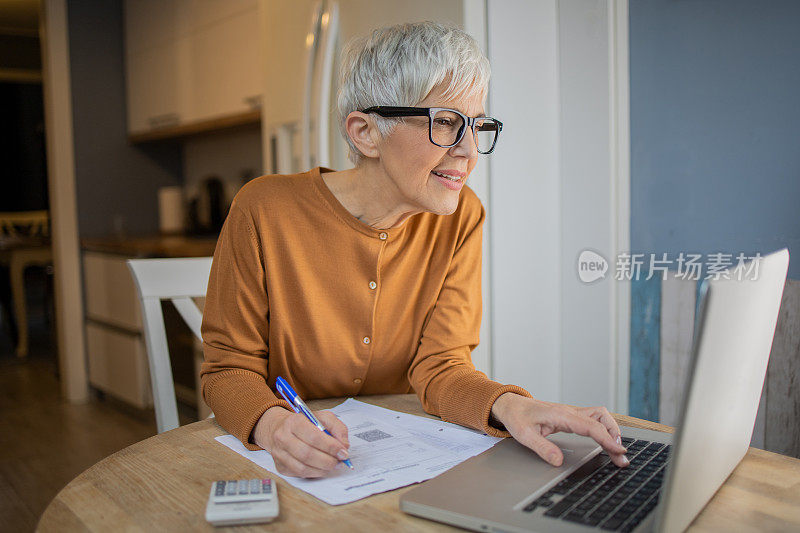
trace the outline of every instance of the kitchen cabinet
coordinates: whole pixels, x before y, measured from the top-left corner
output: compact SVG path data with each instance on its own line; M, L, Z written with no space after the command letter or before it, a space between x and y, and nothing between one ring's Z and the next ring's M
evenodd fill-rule
M145 347L141 335L109 328L101 323L89 321L86 325L87 350L89 362L89 380L93 386L125 402L142 409L151 407L153 403Z
M135 54L128 54L127 67L128 132L134 134L154 129L178 125L189 116L187 109L188 100L183 93L187 92L186 67L180 56L186 54L187 44L185 39L178 41L169 41L154 47L146 48Z
M144 342L141 313L137 291L126 263L127 257L85 251L83 258L85 288L87 353L90 385L138 408L148 408L153 406L147 358Z
M261 101L261 70L258 23L255 8L240 12L220 21L199 29L186 39L189 50L187 54L190 67L188 73L190 81L187 93L188 103L187 120L196 121L214 117L246 112L258 107Z
M261 100L262 70L258 7L257 0L239 0L224 2L205 0L179 0L168 2L149 0L127 0L125 4L125 40L128 119L128 131L132 138L146 140L149 133L175 129L175 136L226 126L257 121Z
M86 282L85 294L87 318L133 332L142 332L141 310L138 297L137 290L126 262L128 258L114 255L91 252L85 252L83 258L83 265Z

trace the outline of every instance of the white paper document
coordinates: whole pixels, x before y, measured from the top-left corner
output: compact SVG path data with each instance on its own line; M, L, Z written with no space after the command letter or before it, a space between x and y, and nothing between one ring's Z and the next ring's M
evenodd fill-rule
M232 435L219 436L216 440L265 469L279 476L292 485L331 505L338 505L352 502L371 495L430 479L461 462L490 448L502 439L494 437L454 424L389 410L361 402L351 398L331 410L348 427L350 444L349 453L354 470L340 463L326 478L308 479L285 476L278 473L271 455L264 450L249 451Z

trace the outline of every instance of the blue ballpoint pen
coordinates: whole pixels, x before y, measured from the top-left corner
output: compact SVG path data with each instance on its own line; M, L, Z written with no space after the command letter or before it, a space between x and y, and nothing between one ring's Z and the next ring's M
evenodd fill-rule
M276 380L276 387L278 391L297 413L301 413L319 429L330 436L332 436L330 432L323 426L289 384L280 375ZM349 459L344 459L342 462L352 470L354 467Z

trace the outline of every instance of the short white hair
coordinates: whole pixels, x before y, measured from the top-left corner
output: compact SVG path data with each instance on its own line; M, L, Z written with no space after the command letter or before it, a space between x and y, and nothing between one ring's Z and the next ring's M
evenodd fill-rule
M445 99L479 96L485 100L490 74L490 65L475 39L457 27L428 21L384 27L373 31L370 36L354 39L343 49L337 103L339 128L349 147L348 158L357 166L363 156L345 130L345 120L350 113L378 105L399 106L414 106L426 98L432 90L447 80L448 84L443 94ZM391 133L400 119L382 117L372 114L381 135L385 137Z

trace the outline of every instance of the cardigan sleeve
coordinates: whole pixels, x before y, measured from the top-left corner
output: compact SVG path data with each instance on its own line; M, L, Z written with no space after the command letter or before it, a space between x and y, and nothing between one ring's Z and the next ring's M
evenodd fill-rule
M218 240L213 259L204 309L202 327L204 362L201 368L201 385L205 401L215 414L218 423L251 450L259 449L250 439L253 428L266 410L273 406L292 407L284 400L278 399L267 384L269 315L269 309L262 250L249 214L234 202Z
M482 230L486 211L475 196L475 209L465 214L464 235L460 237L441 291L424 327L421 340L408 372L409 380L426 411L448 421L483 431L492 436L509 437L510 433L489 425L492 404L502 393L511 392L530 397L526 389L513 385L504 385L491 380L483 373L475 369L470 354L478 344L482 309L481 285Z

